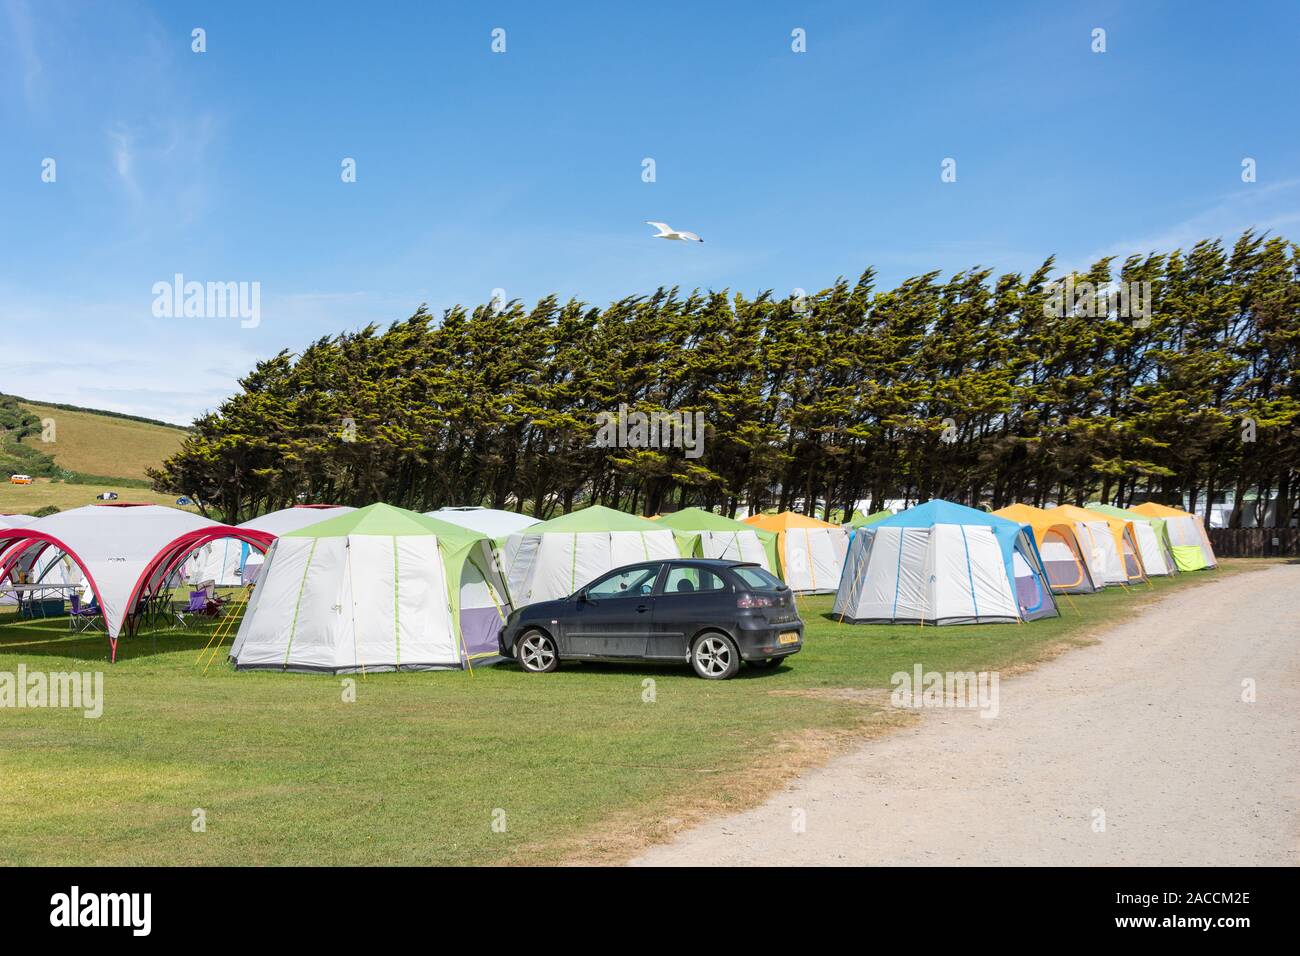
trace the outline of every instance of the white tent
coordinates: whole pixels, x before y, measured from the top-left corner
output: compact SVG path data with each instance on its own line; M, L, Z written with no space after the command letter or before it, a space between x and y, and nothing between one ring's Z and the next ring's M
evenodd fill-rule
M834 614L856 623L916 623L938 625L978 623L1008 623L1058 614L1030 529L1014 521L946 501L934 500L890 518L857 529L834 604Z
M23 528L0 528L0 552L5 555L0 567L0 580L6 578L17 563L53 548L69 557L83 575L101 610L115 658L118 637L141 597L159 591L188 554L205 543L226 536L234 536L262 546L271 539L264 534L216 524L194 514L165 506L115 504L86 506L42 518Z
M237 668L340 673L457 668L498 655L497 635L510 611L501 579L491 559L489 539L475 532L381 503L280 536L272 546L230 653Z
M246 583L246 567L260 565L262 558L261 552L245 542L227 537L210 543L192 554L186 565L186 579L195 584L212 581L218 586L231 587ZM354 510L350 507L306 505L292 507L268 513L240 524L238 528L265 533L277 537Z
M425 513L429 517L473 530L486 535L493 539L503 538L527 528L540 523L539 519L514 512L480 507L448 507Z
M651 521L601 506L592 506L529 527L508 536L500 545L500 560L506 574L509 593L516 607L566 597L604 573L622 566L652 559L682 557L673 532Z

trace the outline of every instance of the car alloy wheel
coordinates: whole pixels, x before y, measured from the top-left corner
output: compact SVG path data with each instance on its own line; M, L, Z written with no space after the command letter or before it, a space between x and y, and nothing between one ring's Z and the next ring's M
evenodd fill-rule
M543 673L555 670L558 665L558 655L551 638L539 631L531 631L522 638L518 645L518 660L525 670L535 673Z
M692 655L692 664L697 674L703 678L716 680L731 677L739 668L738 652L730 640L720 634L706 634L696 641Z

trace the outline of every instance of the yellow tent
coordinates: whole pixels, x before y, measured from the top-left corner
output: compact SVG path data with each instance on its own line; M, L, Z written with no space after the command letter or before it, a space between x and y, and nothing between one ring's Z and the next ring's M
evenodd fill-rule
M797 592L829 593L838 589L848 548L848 532L843 527L791 512L770 515L762 514L743 519L745 523L777 535L778 573L790 588Z
M1085 555L1071 522L1039 508L1017 502L992 513L1026 525L1032 529L1046 575L1053 591L1057 593L1095 593L1101 586L1093 582Z
M1061 505L1051 509L1047 509L1047 513L1072 522L1080 544L1089 558L1089 567L1095 582L1103 585L1120 584L1146 579L1131 523L1112 516L1071 505Z

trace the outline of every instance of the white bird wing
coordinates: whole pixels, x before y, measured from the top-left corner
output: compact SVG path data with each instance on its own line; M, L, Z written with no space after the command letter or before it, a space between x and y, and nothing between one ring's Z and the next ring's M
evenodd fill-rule
M655 227L659 230L659 234L665 234L670 233L673 231L669 225L662 222L646 221L646 223Z
M684 231L680 231L676 234L683 239L700 242L704 242L699 236L691 232Z

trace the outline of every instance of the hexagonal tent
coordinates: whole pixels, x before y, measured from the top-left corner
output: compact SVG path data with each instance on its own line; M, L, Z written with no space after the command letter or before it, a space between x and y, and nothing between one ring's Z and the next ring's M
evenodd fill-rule
M260 555L245 542L229 538L224 538L206 545L191 555L186 564L187 579L194 584L210 581L221 587L238 586L244 583L246 566L260 562ZM356 510L352 507L321 505L298 505L261 515L240 524L238 528L266 533L274 537Z
M499 541L499 557L506 574L508 591L516 607L566 597L604 573L621 566L651 559L681 557L673 531L656 522L602 506L594 505L520 530Z
M835 614L854 623L914 623L936 625L1015 622L1059 615L1030 528L1020 523L951 502L936 499L857 530L833 608Z
M770 572L777 567L776 552L777 534L700 508L690 507L654 518L659 525L671 528L676 533L682 553L695 557L754 562Z
M284 534L272 544L229 656L237 668L337 673L462 668L497 656L497 636L510 608L486 535L386 504L376 504Z
M480 532L493 539L498 539L540 523L539 519L515 512L475 506L445 507L425 514L429 517Z

